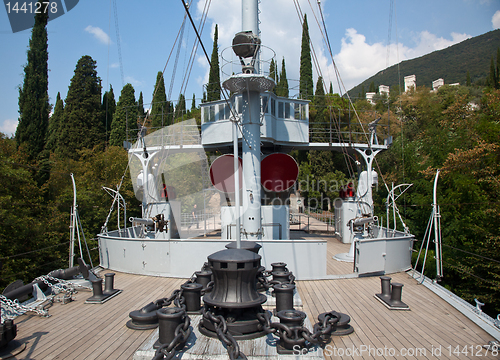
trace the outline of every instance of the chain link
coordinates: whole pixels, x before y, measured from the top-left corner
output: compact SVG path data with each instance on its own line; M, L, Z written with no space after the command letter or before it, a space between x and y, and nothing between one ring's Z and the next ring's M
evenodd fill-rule
M159 360L164 359L171 360L175 355L176 350L179 345L184 344L188 339L192 332L192 328L190 326L190 318L186 315L183 323L178 324L174 332L174 339L168 344L164 344L159 347L156 351L153 360Z
M47 310L20 304L18 299L13 300L7 299L4 295L0 295L0 299L2 310L7 310L8 307L11 312L16 315L12 318L22 315L27 312L34 312L42 316L48 317L49 315ZM10 316L3 311L2 312L2 319L8 319Z
M214 315L211 311L204 308L203 311L203 318L204 318L211 322L215 329L218 337L226 346L227 350L230 360L239 359L247 360L247 357L241 352L238 344L233 336L229 333L226 321L222 315Z
M269 334L274 334L291 346L298 345L308 347L314 345L323 345L325 341L325 337L331 334L334 327L338 322L340 318L340 315L334 312L326 313L322 322L316 323L313 327L313 334L310 330L303 326L291 329L283 323L271 321L271 314L268 310L263 313L257 314L257 318L261 324L263 330Z

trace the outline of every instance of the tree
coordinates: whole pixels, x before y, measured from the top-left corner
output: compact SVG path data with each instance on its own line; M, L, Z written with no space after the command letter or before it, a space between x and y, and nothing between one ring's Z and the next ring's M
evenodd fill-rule
M138 121L141 125L144 123L145 113L143 101L143 95L141 90L138 101L138 109L137 111Z
M276 91L276 95L279 96L284 97L288 97L289 95L289 90L287 78L286 73L285 60L283 57L282 63L281 72L279 76L279 83Z
M207 87L207 102L213 101L220 100L221 94L220 78L220 74L218 54L218 28L217 23L215 27L213 47L211 58L209 77Z
M376 90L374 82L372 81L369 86L369 92L376 92Z
M333 85L331 81L330 83L329 94L333 95Z
M53 113L49 120L48 130L47 134L47 138L45 148L50 151L54 151L57 146L57 141L61 124L64 118L64 103L60 96L60 93L58 92L54 109Z
M158 71L155 87L153 94L153 98L151 111L150 115L152 127L157 128L172 124L168 116L170 112L170 104L171 103L167 102L164 82L163 73L160 71Z
M310 42L308 26L307 20L307 16L304 14L301 49L300 68L299 91L301 99L312 99L313 93L313 80L312 65L310 47Z
M101 109L103 116L103 126L107 134L111 131L111 125L113 117L116 107L116 103L112 85L110 85L110 90L105 92L103 96L102 104Z
M66 99L66 105L64 109L64 122L60 125L61 130L57 143L56 153L64 158L79 159L78 150L86 148L92 148L97 145L102 144L104 140L101 107L101 79L97 76L96 63L90 56L86 55L78 60L73 78L71 80Z
M44 148L46 139L46 134L48 126L49 112L48 85L48 56L47 31L46 27L48 19L48 14L44 12L35 14L35 22L29 44L29 49L27 55L27 63L24 69L24 81L22 86L19 90L19 121L15 136L17 146L22 148L28 155L28 160L35 160Z
M195 110L196 108L196 104L195 95L193 92L193 95L191 107L191 111Z
M179 94L179 97L176 108L175 109L175 119L176 119L183 116L186 112L186 103L185 98L183 94Z
M128 82L122 89L113 119L111 129L110 140L109 142L111 146L122 146L124 141L131 138L135 138L134 130L137 131L137 110L135 96L135 91L132 85Z
M490 67L490 71L488 79L488 83L491 88L498 88L498 75L496 74L496 70L493 55L491 58Z
M276 86L272 90L274 94L276 94L278 82L278 71L276 61L275 63L274 59L271 59L271 61L269 71L269 77L275 81Z
M471 82L470 75L469 71L467 69L466 78L466 86L471 86Z

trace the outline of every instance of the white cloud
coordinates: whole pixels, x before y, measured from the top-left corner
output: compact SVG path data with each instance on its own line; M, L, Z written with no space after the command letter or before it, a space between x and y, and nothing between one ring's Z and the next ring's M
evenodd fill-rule
M125 76L124 80L126 83L130 83L134 88L139 87L144 85L144 82L136 79L134 77L130 76Z
M113 63L109 66L112 68L119 68L120 64L119 66L119 63Z
M500 28L500 10L497 10L494 15L493 14L492 21L493 29L497 29Z
M6 119L0 125L0 132L4 133L5 134L9 137L10 137L14 135L18 124L18 120Z
M93 35L100 42L104 44L109 45L111 42L109 35L105 33L102 29L98 27L94 27L90 25L85 28L85 31Z

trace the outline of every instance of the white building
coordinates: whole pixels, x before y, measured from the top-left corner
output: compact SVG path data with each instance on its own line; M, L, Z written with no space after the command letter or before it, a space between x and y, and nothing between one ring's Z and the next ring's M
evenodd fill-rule
M375 105L375 101L374 103L373 98L374 97L376 93L374 92L367 92L366 95L366 99L370 104Z
M438 79L433 81L432 84L432 91L437 91L440 87L444 85L444 79L440 78Z
M385 94L388 98L389 94L389 91L390 87L385 85L379 85L379 93L380 95L384 95Z
M410 88L414 87L412 88L416 89L416 75L408 75L410 76L405 76L404 79L405 92L407 92Z

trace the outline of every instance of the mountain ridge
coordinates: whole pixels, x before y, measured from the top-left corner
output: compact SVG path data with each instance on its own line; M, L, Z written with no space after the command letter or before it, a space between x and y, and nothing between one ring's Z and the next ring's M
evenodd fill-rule
M356 97L362 93L363 86L366 93L372 81L377 89L379 85L387 85L393 87L399 84L404 88L404 77L410 75L416 75L417 86L432 87L432 81L443 78L446 84L455 83L465 84L468 70L472 84L477 83L482 86L489 74L491 57L496 55L497 50L500 46L500 28L478 36L467 39L459 43L410 60L405 60L381 71L362 82L347 92L352 97ZM398 64L399 66L400 80L398 73Z

